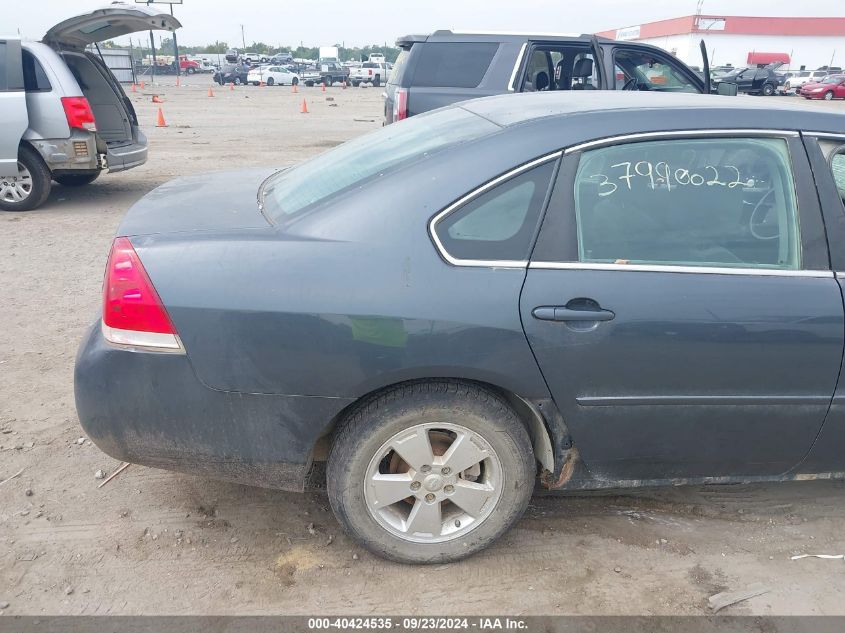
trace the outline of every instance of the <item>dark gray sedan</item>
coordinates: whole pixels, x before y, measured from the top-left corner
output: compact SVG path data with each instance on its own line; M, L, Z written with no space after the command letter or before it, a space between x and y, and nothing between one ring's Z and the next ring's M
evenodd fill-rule
M120 460L273 488L302 491L324 460L330 505L347 531L375 553L404 562L449 561L471 554L491 543L520 518L536 484L555 490L845 477L845 387L840 379L845 328L841 281L836 271L845 271L845 117L832 113L715 96L583 92L509 95L466 102L391 125L292 168L178 179L153 191L131 209L117 232L106 272L103 313L83 341L76 363L76 400L81 424L101 449Z

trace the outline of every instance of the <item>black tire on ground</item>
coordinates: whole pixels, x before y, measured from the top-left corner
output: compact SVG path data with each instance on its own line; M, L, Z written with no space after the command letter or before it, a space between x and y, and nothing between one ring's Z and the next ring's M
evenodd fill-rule
M323 82L326 86L327 87L331 87L333 82L332 81L332 77L328 76L327 76L323 78Z
M241 81L239 77L235 77L234 81L232 82L236 85L241 85L242 82Z
M327 489L331 506L342 527L360 544L379 556L404 563L444 563L461 559L482 550L498 539L523 515L533 491L536 469L530 438L518 415L502 397L487 389L458 381L442 379L401 384L363 402L346 417L334 439L327 465ZM364 483L368 467L380 447L398 432L421 423L437 423L443 420L449 420L481 436L495 451L502 468L501 494L494 509L478 526L458 538L436 543L418 543L395 536L377 523L366 504Z
M57 175L53 179L63 186L70 187L77 187L89 184L96 180L100 174L99 170L91 173Z
M296 77L295 76L292 80L292 85L298 85L299 81L300 80Z
M828 100L833 100L834 96L834 95L833 91L829 91L824 94L824 99L830 101Z
M772 96L775 91L775 86L770 83L765 83L762 88L761 94L764 96Z
M188 75L194 74L195 70L194 68L190 67L186 69Z
M358 87L360 84L360 82L358 81L352 81L352 85L355 87Z
M269 86L270 86L274 85L275 81L273 77L269 77L267 80L266 84Z
M31 176L31 189L29 195L19 202L10 201L0 198L0 210L15 212L35 209L45 202L51 192L51 173L37 152L28 146L22 145L19 150L18 160L29 172Z
M380 76L378 75L376 75L375 79L374 77L373 86L375 87L379 87L381 83Z

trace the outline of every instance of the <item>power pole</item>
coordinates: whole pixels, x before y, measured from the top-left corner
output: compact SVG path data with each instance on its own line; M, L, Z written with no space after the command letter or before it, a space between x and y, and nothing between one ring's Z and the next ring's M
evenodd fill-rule
M244 29L244 25L242 24L240 24L240 26L242 34L242 41L243 49L245 52L246 48L245 41Z
M181 75L181 67L180 63L178 46L177 41L176 31L174 29L173 34L173 40L174 54L176 69L175 67L177 77ZM170 3L170 8L171 16L174 16L173 9L173 5L174 4Z

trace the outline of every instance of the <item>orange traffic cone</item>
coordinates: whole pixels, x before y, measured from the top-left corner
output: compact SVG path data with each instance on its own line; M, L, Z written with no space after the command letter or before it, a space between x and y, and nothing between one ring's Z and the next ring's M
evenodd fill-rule
M163 100L157 95L153 95L152 98L152 102L155 103L163 103Z
M303 98L300 111L302 113L306 113L310 112L308 110L307 103L305 98Z
M234 82L230 82L230 91L234 91Z
M326 84L322 82L321 87L322 92L325 92L326 90Z
M209 86L208 91L208 97L214 97L214 95L213 90L211 86Z
M176 87L180 87L181 83L179 74L178 76L177 74L176 81Z
M145 82L142 80L140 83L140 89L143 90L145 89Z
M158 108L157 119L156 127L167 127L167 125L164 118L163 112L161 108Z
M292 83L292 88L291 92L295 94L298 93L298 87L296 83L294 83L293 85Z
M137 90L136 85L134 82L132 85L131 91L134 93L136 93Z
M259 83L259 87L264 87L266 85L264 81L260 81Z

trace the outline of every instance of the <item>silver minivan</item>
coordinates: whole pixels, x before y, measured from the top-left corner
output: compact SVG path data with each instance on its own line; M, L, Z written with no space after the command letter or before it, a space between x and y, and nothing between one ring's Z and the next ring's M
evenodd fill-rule
M0 38L0 211L21 211L35 209L48 198L53 180L64 186L80 186L93 182L103 171L117 172L141 165L147 160L147 139L141 131L133 106L115 77L99 56L87 48L100 42L138 31L157 30L173 31L182 25L174 17L151 6L115 2L105 8L65 20L49 30L41 42L22 41L18 38Z

